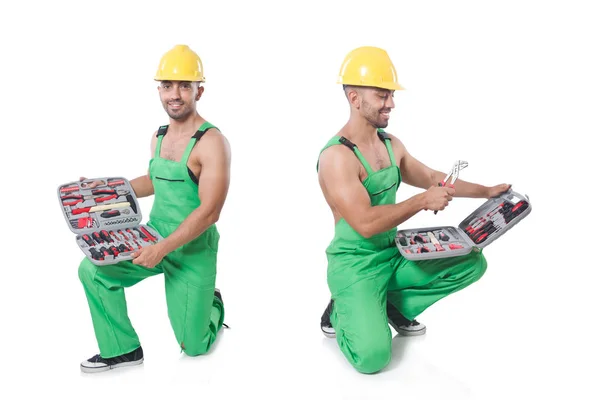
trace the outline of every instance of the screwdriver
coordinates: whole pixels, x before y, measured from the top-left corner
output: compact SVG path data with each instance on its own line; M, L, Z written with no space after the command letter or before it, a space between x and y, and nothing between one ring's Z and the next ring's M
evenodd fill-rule
M97 243L100 244L104 243L104 241L101 237L98 232L94 232L93 234L92 232L92 236Z
M157 239L144 228L143 226L139 228L148 236L148 238L153 242L157 242Z
M104 256L94 248L90 248L89 250L91 255L93 259L98 260L104 260Z
M95 245L93 240L86 234L84 234L83 236L82 234L82 238L89 246L93 246Z

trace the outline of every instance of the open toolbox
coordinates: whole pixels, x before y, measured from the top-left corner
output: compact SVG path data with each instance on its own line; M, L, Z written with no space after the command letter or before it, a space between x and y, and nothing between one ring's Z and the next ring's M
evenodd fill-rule
M449 226L442 226L426 228L398 230L395 238L395 242L400 252L406 259L415 260L420 260L453 257L468 254L474 249L481 249L490 244L509 230L529 214L532 208L528 197L519 194L511 190L488 200L462 221L457 227Z
M163 239L158 232L149 226L141 224L142 214L134 192L128 180L120 177L114 178L99 178L67 183L58 187L58 195L64 216L71 231L76 233L76 241L78 246L91 262L97 265L115 264L121 261L133 259L132 255L135 251L144 247L158 242Z

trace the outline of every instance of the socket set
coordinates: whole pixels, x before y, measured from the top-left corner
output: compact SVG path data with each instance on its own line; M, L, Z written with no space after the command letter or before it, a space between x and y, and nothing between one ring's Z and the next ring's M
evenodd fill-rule
M449 226L442 226L427 228L397 230L395 242L399 250L404 257L411 260L420 260L453 257L468 254L474 249L478 251L490 244L509 230L529 214L532 208L528 196L523 196L511 189L499 196L490 199L463 220L457 227Z
M75 241L80 249L92 263L100 266L117 263L126 260L131 260L134 252L144 247L158 242L163 239L157 231L150 226L141 224L142 216L135 194L128 180L121 177L114 178L99 178L67 183L59 186L57 191L63 214L71 231L76 233Z

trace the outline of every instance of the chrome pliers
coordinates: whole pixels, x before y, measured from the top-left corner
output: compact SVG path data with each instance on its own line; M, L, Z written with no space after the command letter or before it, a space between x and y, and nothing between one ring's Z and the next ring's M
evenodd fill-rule
M452 168L443 181L439 182L437 186L443 187L447 187L454 188L454 184L457 179L459 175L459 171L467 167L469 162L465 161L459 160L454 163ZM437 210L433 212L437 215ZM450 183L447 182L450 180Z

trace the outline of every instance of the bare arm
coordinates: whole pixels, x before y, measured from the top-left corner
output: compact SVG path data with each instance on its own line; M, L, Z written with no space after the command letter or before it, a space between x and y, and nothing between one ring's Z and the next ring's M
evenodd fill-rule
M202 137L202 146L198 146L192 153L194 157L200 157L201 169L198 194L201 200L201 205L190 214L172 234L157 244L162 250L166 254L171 252L201 235L207 228L218 221L222 209L229 189L231 156L229 143L221 133L211 130Z
M361 235L367 238L396 227L425 208L426 204L421 193L397 204L372 206L368 193L362 184L359 177L359 167L353 159L354 155L341 147L331 147L323 152L319 164L319 181L326 197L332 206L351 227Z
M395 153L402 155L400 166L403 181L409 185L424 189L428 189L432 186L436 186L445 178L447 174L433 169L425 165L416 159L409 153L401 142L391 134ZM459 197L482 198L489 197L490 187L472 183L459 179L454 183L455 189L454 197Z

